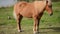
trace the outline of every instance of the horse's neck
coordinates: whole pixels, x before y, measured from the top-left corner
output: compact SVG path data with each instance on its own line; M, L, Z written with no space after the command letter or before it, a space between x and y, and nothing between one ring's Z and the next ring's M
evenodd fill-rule
M34 4L35 8L40 12L43 11L46 5L46 2L44 1L35 1Z

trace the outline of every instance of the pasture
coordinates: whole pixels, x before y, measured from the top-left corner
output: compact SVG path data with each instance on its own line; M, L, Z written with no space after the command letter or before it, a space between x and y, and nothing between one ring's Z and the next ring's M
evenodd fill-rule
M33 34L33 19L25 18L24 17L21 23L23 31L23 32L18 33L20 32L17 31L17 25L16 21L13 16L13 7L9 7L5 8L4 7L0 8L0 34L29 34ZM40 25L40 30L39 30L41 34L60 34L60 2L53 2L53 16L50 16L45 10L43 17L41 18ZM11 18L12 19L8 19L9 15Z

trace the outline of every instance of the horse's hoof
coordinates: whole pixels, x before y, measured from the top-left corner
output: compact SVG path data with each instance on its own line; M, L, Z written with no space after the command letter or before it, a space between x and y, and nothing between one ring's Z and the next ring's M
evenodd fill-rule
M34 32L34 34L37 34L37 32Z
M18 32L24 32L22 30L18 30Z
M34 32L34 34L40 34L40 32Z

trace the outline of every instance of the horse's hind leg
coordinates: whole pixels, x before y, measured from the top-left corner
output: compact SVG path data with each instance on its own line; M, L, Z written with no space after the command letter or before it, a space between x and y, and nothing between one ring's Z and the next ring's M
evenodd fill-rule
M17 22L18 32L22 32L21 28L21 24L22 16L20 15L18 15L16 21L17 19Z

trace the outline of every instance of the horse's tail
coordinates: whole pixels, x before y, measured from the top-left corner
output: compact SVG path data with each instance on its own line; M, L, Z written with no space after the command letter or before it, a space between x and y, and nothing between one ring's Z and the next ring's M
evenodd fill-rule
M16 13L15 12L14 10L13 12L13 16L15 20L17 17Z

